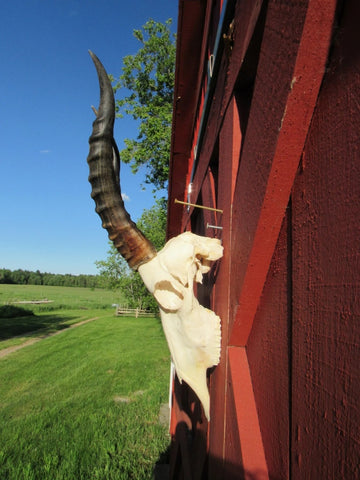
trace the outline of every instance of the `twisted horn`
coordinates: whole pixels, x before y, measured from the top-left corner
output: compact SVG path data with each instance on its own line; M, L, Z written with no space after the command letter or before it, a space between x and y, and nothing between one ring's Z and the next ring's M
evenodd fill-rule
M121 194L119 179L120 158L117 146L113 136L113 129L115 117L115 102L112 87L106 71L96 55L89 51L97 71L100 87L100 101L96 119L93 123L93 129L89 141L90 147L87 161L89 165L89 181L92 186L91 196L94 200L96 206L95 210L99 215L102 221L102 226L107 230L109 238L113 241L114 245L132 269L136 270L141 265L156 256L156 249L136 226L125 209Z

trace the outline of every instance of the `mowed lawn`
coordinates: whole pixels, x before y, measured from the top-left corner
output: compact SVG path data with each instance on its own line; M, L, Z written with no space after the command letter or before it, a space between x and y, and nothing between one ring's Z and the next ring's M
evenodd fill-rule
M116 311L111 305L122 303L121 293L108 290L50 286L20 285L0 285L0 350L13 345L21 345L30 338L40 337L68 327L74 324L93 318L99 314L99 310ZM23 315L18 317L13 316L14 309L21 309ZM26 303L32 301L46 301L47 303L34 304ZM27 311L29 315L25 316Z
M26 323L26 319L42 321L42 316L60 315L64 317L88 316L96 319L75 328L63 328L60 334L45 338L30 346L23 348L0 359L0 480L39 479L152 479L154 465L167 449L169 442L167 427L160 425L158 420L160 405L168 400L169 364L169 354L159 319L114 317L114 308L104 308L100 301L97 307L75 304L73 311L68 298L68 308L62 307L60 311L44 312L38 311L35 316L8 319L8 323L20 321ZM7 319L0 319L0 324Z

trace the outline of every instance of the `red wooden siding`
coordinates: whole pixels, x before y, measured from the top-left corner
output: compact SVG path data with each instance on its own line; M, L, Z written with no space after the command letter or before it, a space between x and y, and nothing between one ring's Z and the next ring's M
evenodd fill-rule
M302 0L295 2L243 0L218 2L199 0L180 0L172 151L170 173L168 235L173 236L188 228L199 234L221 238L225 255L197 290L199 300L218 314L222 321L222 351L220 364L209 373L211 404L211 422L207 423L198 400L190 388L175 381L172 417L172 452L171 479L347 479L360 478L360 417L358 395L360 388L360 257L359 248L360 226L360 35L357 23L360 16L360 3L355 0ZM183 207L174 203L174 199L187 199L189 181L192 185L191 202L222 209L222 213ZM217 53L215 75L210 79L207 67L208 54ZM187 55L194 46L194 56Z
M359 112L360 90L360 58L359 53L360 37L355 18L360 18L360 4L354 1L345 5L320 94L303 154L301 168L294 184L293 195L293 363L293 471L296 478L316 477L323 478L360 478L360 426L358 394L360 390L359 367L360 363L359 346L359 283L360 261L359 249L360 217L360 129Z

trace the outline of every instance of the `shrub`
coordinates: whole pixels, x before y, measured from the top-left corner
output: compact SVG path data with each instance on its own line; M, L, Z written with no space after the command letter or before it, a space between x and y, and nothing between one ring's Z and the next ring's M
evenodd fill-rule
M11 318L29 316L34 316L34 313L30 310L28 310L22 307L11 305L5 305L0 307L0 318Z

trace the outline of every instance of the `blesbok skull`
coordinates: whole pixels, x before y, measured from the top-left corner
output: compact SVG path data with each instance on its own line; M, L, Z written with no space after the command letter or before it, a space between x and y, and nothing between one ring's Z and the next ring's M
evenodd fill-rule
M203 274L210 271L210 263L222 257L223 249L219 240L196 235L190 232L185 232L171 239L158 253L151 243L136 226L125 209L121 194L119 179L120 160L117 146L113 137L113 129L115 117L115 103L112 87L106 72L96 55L90 52L98 74L100 89L100 102L89 141L90 147L88 161L90 173L89 180L92 186L92 196L96 205L96 211L101 218L103 227L108 231L109 237L131 268L138 271L150 293L154 296L159 306L162 324L176 372L180 382L185 381L196 393L203 406L205 415L209 420L209 396L206 373L207 369L218 364L220 357L221 329L220 318L212 311L200 305L194 294L194 282L202 282Z
M220 355L221 330L220 319L214 312L200 305L194 294L193 287L194 281L202 283L203 274L210 270L210 262L218 259L222 256L223 250L219 240L199 236L189 232L185 232L170 240L166 244L153 259L140 266L138 270L146 286L158 302L163 328L171 354L177 375L180 381L184 380L195 391L203 406L206 417L209 419L209 397L206 374L207 369L219 363Z

